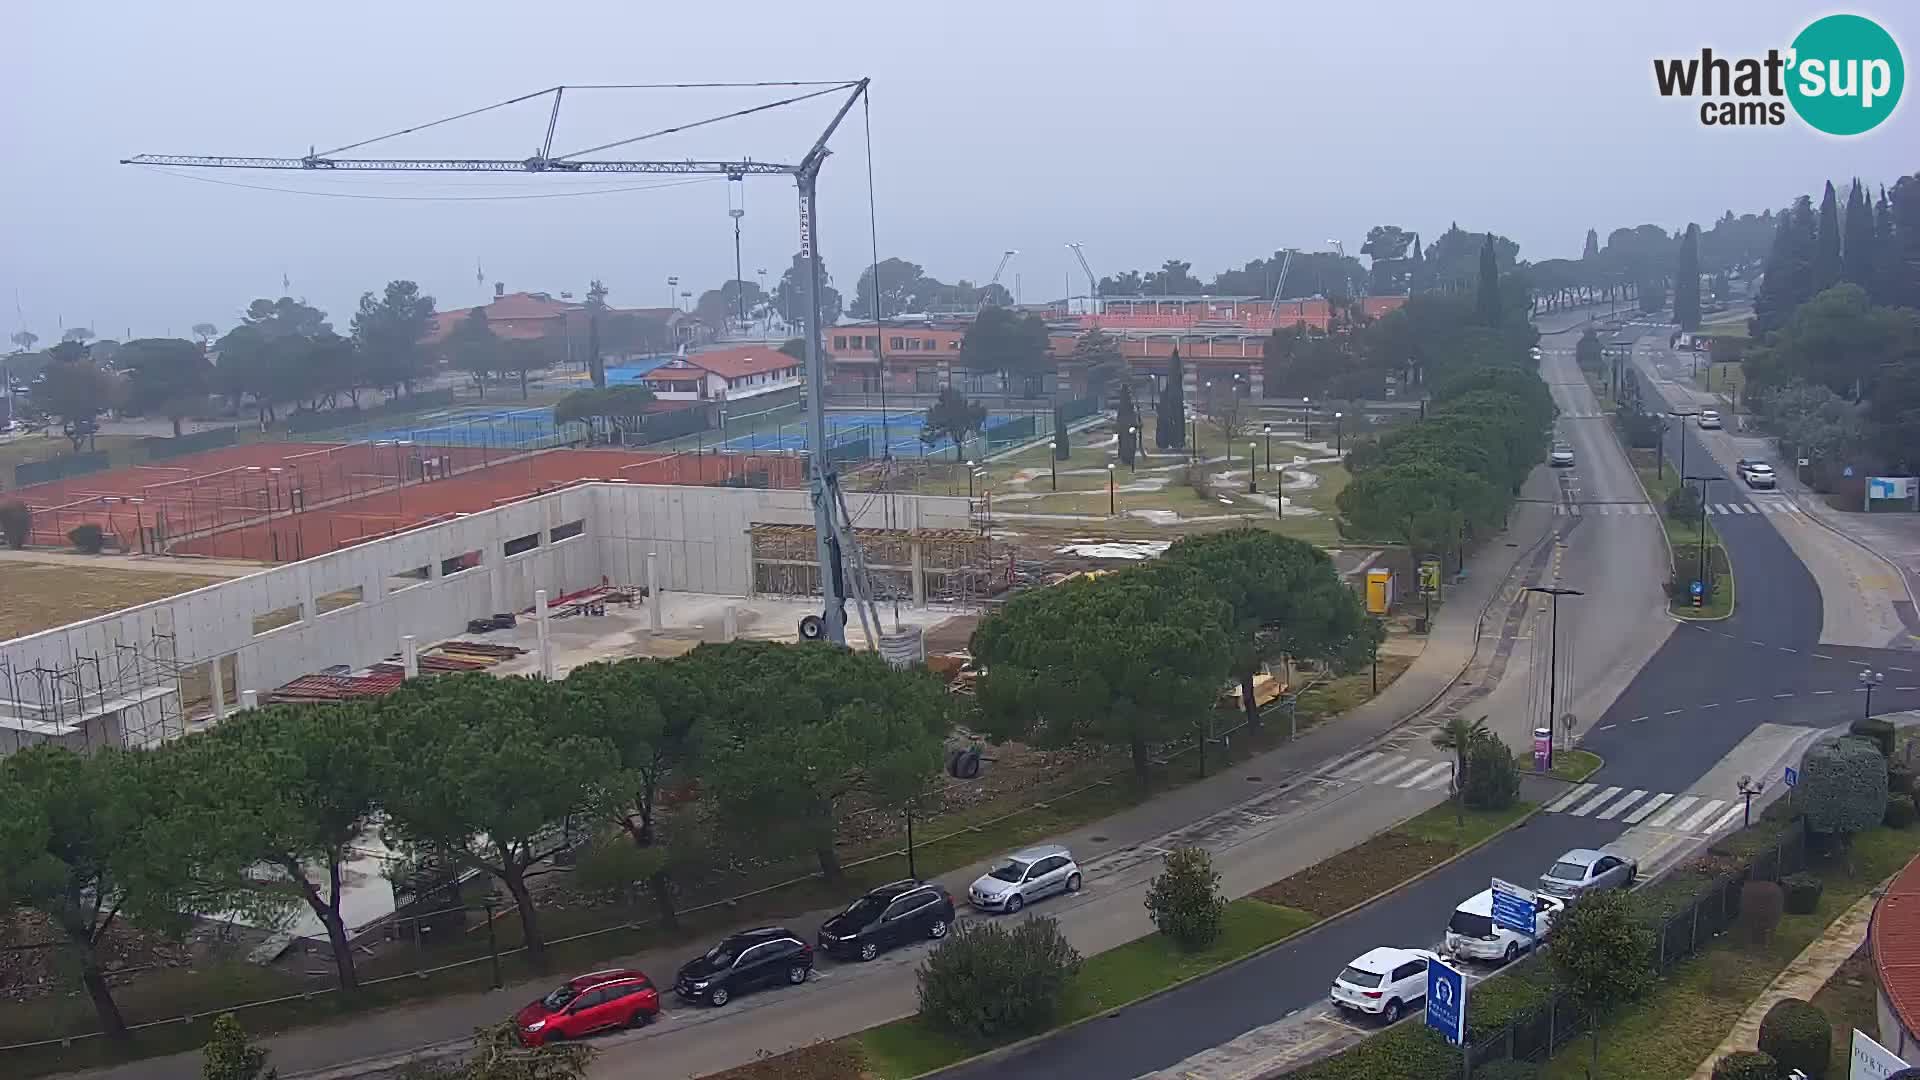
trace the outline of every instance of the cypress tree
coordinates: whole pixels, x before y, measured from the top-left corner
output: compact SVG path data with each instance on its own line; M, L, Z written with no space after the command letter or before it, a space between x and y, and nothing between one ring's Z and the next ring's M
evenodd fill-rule
M1419 233L1414 233L1412 243L1412 253L1408 272L1409 294L1425 290L1429 284L1426 279L1426 268Z
M1899 279L1899 250L1895 242L1893 213L1886 188L1882 185L1875 211L1873 248L1875 260L1869 290L1872 301L1879 305L1891 307L1898 292L1897 283Z
M1885 262L1887 282L1887 304L1904 307L1920 307L1920 175L1907 175L1896 182L1891 192L1888 214L1892 218Z
M1130 383L1122 385L1119 403L1116 410L1116 424L1118 431L1118 451L1121 464L1130 466L1134 464L1138 449L1140 417Z
M1176 346L1170 357L1168 378L1160 393L1157 404L1155 437L1156 447L1162 450L1181 449L1185 447L1186 435L1184 396L1184 365Z
M1750 333L1757 337L1784 326L1794 309L1813 295L1813 263L1816 243L1814 217L1809 197L1800 196L1789 210L1779 215L1779 225L1765 265L1764 277L1754 306L1755 314L1750 323Z
M1830 180L1825 186L1822 202L1820 206L1812 267L1812 287L1809 296L1817 294L1838 283L1842 273L1842 242L1835 189Z
M1587 233L1582 257L1582 261L1590 261L1599 258L1600 250L1597 230L1590 228Z
M1053 409L1054 433L1054 455L1057 460L1068 460L1070 453L1069 435L1062 407L1056 404Z
M1856 178L1851 186L1842 225L1843 244L1842 261L1842 279L1872 291L1878 264L1877 254L1874 242L1876 225L1871 204L1860 181Z
M1673 301L1675 320L1683 331L1692 332L1699 328L1701 314L1700 309L1699 266L1698 250L1700 234L1697 224L1690 223L1681 241L1675 278Z
M1492 327L1500 325L1502 317L1502 306L1499 287L1499 273L1493 235L1489 231L1486 235L1480 256L1476 311L1478 320L1481 324Z

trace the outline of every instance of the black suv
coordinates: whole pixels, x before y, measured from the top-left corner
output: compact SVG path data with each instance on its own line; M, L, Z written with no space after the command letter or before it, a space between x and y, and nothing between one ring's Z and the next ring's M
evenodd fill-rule
M813 950L796 935L783 927L764 927L730 935L700 957L680 967L674 989L680 998L722 1007L737 994L768 986L804 983L813 967Z
M884 949L923 938L943 938L954 923L955 906L947 890L939 884L907 879L880 886L853 902L846 910L822 923L817 939L820 950L833 956L872 960Z

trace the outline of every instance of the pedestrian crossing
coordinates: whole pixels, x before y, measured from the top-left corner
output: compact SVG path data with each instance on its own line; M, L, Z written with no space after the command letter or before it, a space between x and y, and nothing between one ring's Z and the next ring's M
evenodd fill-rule
M1654 516L1658 512L1646 503L1562 503L1555 506L1556 516ZM1748 503L1710 504L1706 507L1708 515L1732 516L1747 515L1800 515L1804 513L1797 505L1782 501Z
M1742 818L1745 809L1741 800L1710 799L1700 796L1668 793L1593 784L1578 784L1542 809L1546 812L1610 821L1618 819L1626 824L1713 836Z
M1443 790L1448 789L1454 766L1452 760L1384 752L1373 752L1362 756L1339 769L1320 778L1328 780L1361 782L1404 789Z

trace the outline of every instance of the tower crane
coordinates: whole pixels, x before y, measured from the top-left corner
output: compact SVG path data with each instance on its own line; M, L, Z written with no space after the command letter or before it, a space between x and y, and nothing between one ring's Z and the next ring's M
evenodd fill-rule
M120 160L127 165L253 170L569 174L715 175L735 180L749 176L792 176L798 188L799 250L807 269L799 278L806 371L809 493L816 533L816 551L823 605L822 614L801 620L799 637L845 644L849 592L870 648L877 647L880 623L836 467L828 451L824 405L827 388L822 354L823 328L820 306L822 271L818 250L817 187L819 172L830 152L826 144L856 104L867 102L869 78L832 82L767 82L747 84L663 84L652 86L557 86L341 146L296 157L169 154L139 154ZM784 98L557 155L552 151L563 100L567 90L745 87L786 87L796 91ZM744 157L733 160L611 160L588 156L799 102L845 93L844 100L807 152L796 162L767 162ZM341 156L350 151L490 111L551 96L551 106L540 148L527 158L377 158Z
M1089 295L1089 301L1093 314L1100 314L1097 295L1098 291L1095 277L1088 262L1084 256L1082 242L1070 242L1065 245L1073 251L1088 281Z
M989 282L988 286L983 289L978 309L983 309L988 306L992 288L998 284L1001 277L1010 260L1018 254L1017 249L1006 249L1003 253Z
M1289 248L1284 251L1281 266L1275 286L1272 298L1272 302L1276 304L1282 299L1284 284L1296 249Z

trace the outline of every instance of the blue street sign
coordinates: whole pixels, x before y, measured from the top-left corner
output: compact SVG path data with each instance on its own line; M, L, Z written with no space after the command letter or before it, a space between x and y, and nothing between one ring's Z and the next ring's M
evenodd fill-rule
M1784 782L1786 786L1791 787L1797 786L1798 774L1797 769L1791 766L1787 766L1784 770Z
M1850 478L1854 476L1854 470L1852 466L1848 465L1843 468L1843 477Z
M1492 918L1496 926L1532 936L1536 933L1537 913L1534 894L1525 888L1494 878L1492 882Z
M1435 959L1428 962L1428 980L1425 1007L1426 1025L1441 1032L1450 1044L1459 1045L1464 1041L1467 1009L1467 986L1463 973L1448 966Z
M1694 596L1699 596L1704 592L1703 584L1700 580L1696 579L1690 582L1690 593Z

